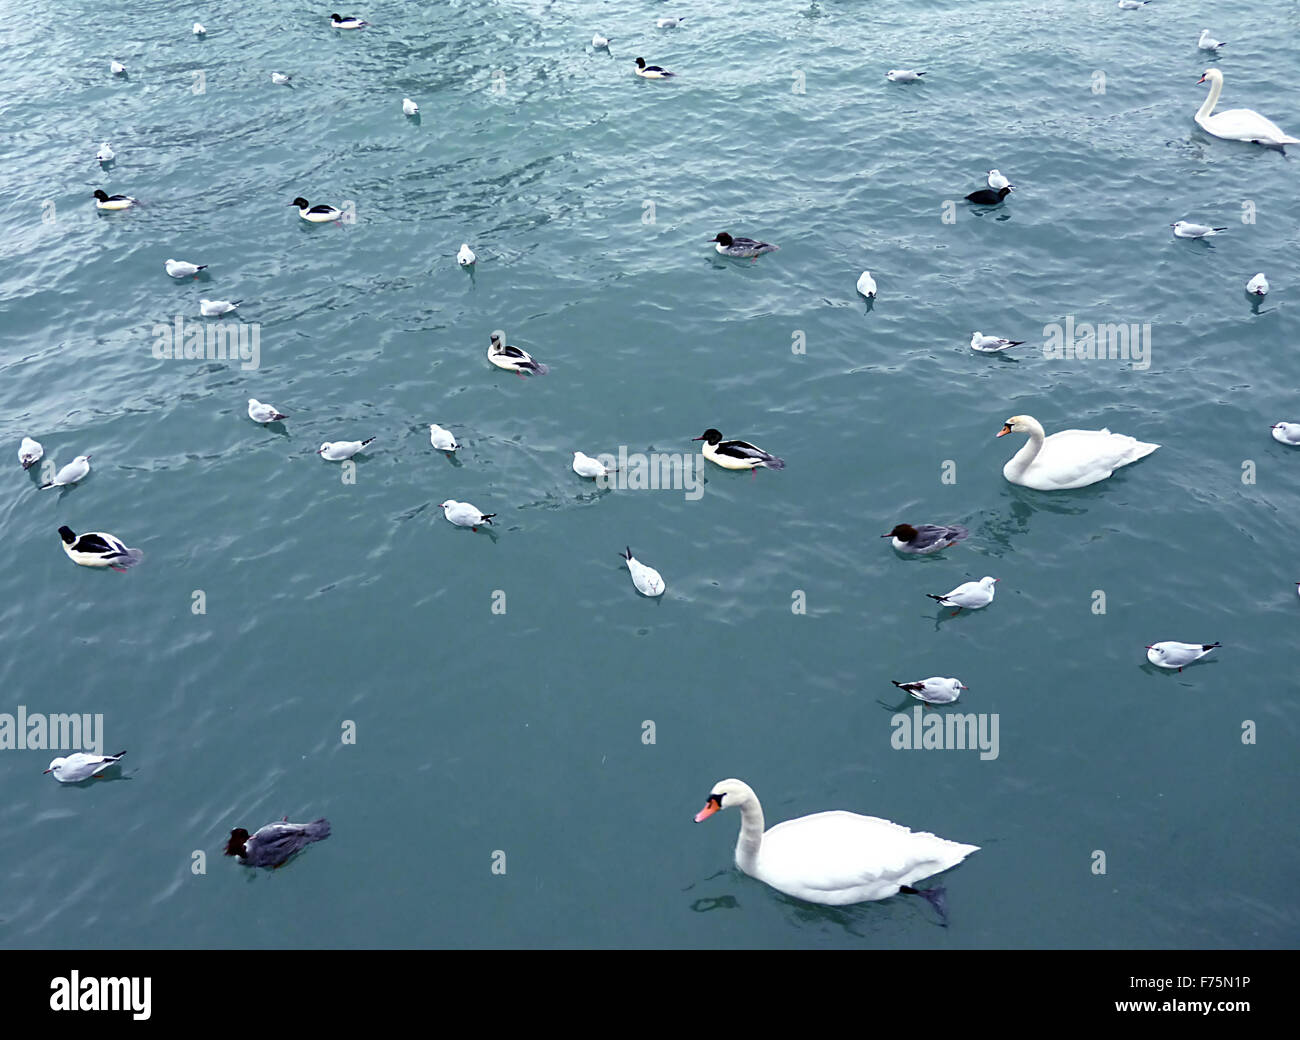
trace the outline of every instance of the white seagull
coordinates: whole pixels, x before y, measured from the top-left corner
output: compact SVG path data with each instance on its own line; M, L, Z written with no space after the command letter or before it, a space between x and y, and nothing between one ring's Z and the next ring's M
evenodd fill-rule
M608 48L612 38L608 38L599 33L595 33L592 38L591 45L594 49Z
M235 311L242 300L230 301L219 301L200 299L200 305L201 315L207 317L217 317Z
M1174 641L1164 641L1146 647L1148 661L1158 667L1181 671L1183 667L1200 659L1222 644L1217 642L1210 644L1193 644Z
M1227 231L1228 227L1213 227L1181 220L1170 225L1172 227L1174 236L1181 238L1198 239L1218 234Z
M1004 338L983 335L980 331L974 331L970 343L971 349L980 352L1000 352L1022 344L1027 341L1015 341Z
M1279 442L1291 446L1300 446L1300 423L1292 422L1279 422L1271 427L1272 437Z
M255 422L263 424L287 418L287 415L281 412L276 408L268 404L264 404L251 397L248 401L247 415Z
M969 689L959 679L953 678L932 677L924 680L902 683L890 680L894 685L907 692L916 699L933 704L951 703L957 701L961 691Z
M197 275L199 271L206 269L208 265L196 265L188 261L171 259L166 259L165 264L166 273L173 278L183 278Z
M271 80L274 85L288 85L291 79L291 75L277 72L271 72Z
M1136 10L1150 1L1148 0L1118 0L1117 7L1124 10Z
M886 74L886 78L892 82L913 82L918 81L926 73L908 69L901 69L899 70L889 70Z
M323 443L316 453L320 455L325 459L331 461L342 461L350 458L359 452L376 438L372 437L362 441L350 441L328 442Z
M431 444L435 449L446 452L455 452L460 446L451 433L436 423L431 423L429 427Z
M1261 272L1252 277L1246 285L1247 292L1261 297L1265 295L1269 292L1269 285L1265 275Z
M614 471L614 467L607 467L597 459L587 455L580 451L575 451L572 463L572 469L578 475L585 478L595 478L608 476Z
M20 444L18 455L19 460L24 470L29 468L43 457L44 451L43 446L37 441L30 437L24 436Z
M864 271L859 278L856 284L857 291L865 297L870 298L875 298L877 293L877 285L869 271Z
M103 142L95 157L98 162L105 163L115 160L116 156L114 151L108 142Z
M449 522L457 526L469 527L476 532L479 524L486 524L491 525L492 518L498 514L485 514L470 503L453 500L447 500L439 505L444 511L444 516Z
M467 267L475 264L477 257L467 243L463 243L458 252L456 258L459 265L463 267Z
M205 27L200 22L194 22L192 31L194 35L199 36L205 35L207 31Z
M995 191L999 191L1002 187L1014 187L1005 176L1001 174L999 170L995 169L990 169L987 174L987 183L989 188Z
M664 582L658 571L636 560L628 547L625 554L619 554L626 562L635 587L642 594L649 597L656 597L662 595L666 587Z
M957 607L953 614L959 613L962 608L977 609L985 607L993 601L995 592L994 585L999 580L990 576L985 576L977 582L967 582L960 585L945 595L926 594L928 597L934 599L942 605Z
M672 16L657 19L656 24L657 28L663 29L679 27L684 20L685 16Z
M415 116L419 111L419 107L416 102L409 98L404 98L402 102L403 113L408 116Z
M106 756L93 755L82 752L77 752L65 757L55 757L42 775L52 773L60 783L78 783L98 775L117 762L126 754L125 750L114 755Z
M117 60L113 60L110 67L113 74L118 75L123 74L127 71L126 66Z
M72 461L59 469L52 480L39 486L39 489L72 485L83 479L90 471L90 455L79 455Z
M1203 29L1198 40L1198 48L1207 51L1217 51L1217 49L1225 45L1225 43L1214 39L1210 34L1209 29Z

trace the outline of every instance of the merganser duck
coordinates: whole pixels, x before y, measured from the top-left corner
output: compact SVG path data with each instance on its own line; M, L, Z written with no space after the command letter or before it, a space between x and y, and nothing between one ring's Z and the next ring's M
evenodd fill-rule
M702 451L705 458L724 468L732 470L751 470L761 467L776 469L783 469L785 465L783 460L743 440L722 440L722 435L718 430L710 428L702 435L691 440L705 442Z
M351 441L327 442L323 443L316 453L326 460L333 461L342 461L350 458L359 452L376 438L372 437L361 441Z
M54 758L42 775L52 774L59 783L78 783L99 775L116 763L126 754L125 750L114 755L103 756L77 752L67 756Z
M196 265L190 262L179 260L169 259L165 261L166 274L174 278L182 278L197 275L199 271L206 269L209 265Z
M662 79L673 78L676 74L669 71L659 66L647 66L643 57L636 57L635 62L636 66L635 71L637 75L644 78L657 79Z
M351 16L341 16L336 13L330 15L332 27L339 29L351 30L363 28L371 24L361 19Z
M711 242L716 244L715 248L717 253L732 258L755 258L760 255L778 250L777 245L744 237L734 237L725 231L717 235Z
M325 204L314 206L310 206L307 200L301 197L297 197L289 204L298 208L300 217L308 222L321 223L335 221L342 217L342 211L334 206Z
M478 525L483 524L491 525L491 520L498 514L485 514L470 503L453 500L449 500L439 505L444 511L445 518L454 525L464 527L469 527L476 532Z
M18 455L19 460L24 470L28 469L43 457L44 451L43 446L37 441L32 438L24 436L20 444Z
M895 686L907 692L913 697L926 703L937 704L953 703L957 701L961 691L969 689L958 680L954 678L931 677L924 680L904 683L890 680Z
M255 422L263 424L284 419L288 416L269 404L264 404L253 398L249 398L247 412L250 418Z
M619 555L626 563L635 587L643 595L650 597L656 597L662 595L665 590L666 586L659 572L635 559L628 546L625 553Z
M892 538L892 546L897 551L912 554L930 554L949 547L969 536L969 530L961 525L937 525L923 524L918 527L901 522L888 533L880 536Z
M1300 446L1300 422L1279 422L1271 427L1272 437L1281 443L1293 446Z
M117 536L103 532L88 532L78 536L68 526L61 526L58 530L64 551L73 562L86 567L109 567L118 571L124 571L140 562L144 555L141 550L127 547Z
M1146 647L1148 661L1158 667L1177 670L1181 673L1182 668L1202 658L1214 649L1222 646L1218 642L1210 644L1193 644L1174 641L1164 641Z
M971 349L980 352L1000 352L1022 344L1027 341L1014 341L1004 338L993 336L986 336L978 331L974 331L970 343Z
M67 486L77 483L87 475L91 468L89 464L90 455L81 455L59 469L52 480L39 486L39 489L47 489L52 487Z
M431 423L429 427L431 444L435 449L446 452L455 452L459 446L454 437L450 432L435 423Z
M226 856L236 856L242 865L253 867L279 868L308 844L328 838L331 832L330 822L324 817L308 823L293 823L284 821L266 825L250 836L246 829L237 828L232 831L225 850Z
M966 582L944 595L927 594L928 598L934 599L942 605L955 606L954 616L962 609L980 609L991 603L994 598L994 585L999 580L990 576L985 576L977 582Z
M514 372L522 377L525 371L530 371L540 375L548 374L549 369L546 365L533 359L527 352L514 346L505 344L500 334L494 331L491 335L488 356L490 363L499 368Z
M1006 196L1014 189L1009 184L995 191L987 188L978 190L965 196L966 200L981 205L995 205L1001 203Z
M110 196L101 189L96 189L92 196L96 199L97 209L105 211L118 211L127 209L136 204L137 200L129 196L118 194Z

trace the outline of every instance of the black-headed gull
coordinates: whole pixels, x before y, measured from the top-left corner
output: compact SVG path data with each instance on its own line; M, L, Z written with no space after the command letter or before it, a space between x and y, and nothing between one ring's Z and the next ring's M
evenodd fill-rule
M245 828L233 828L225 850L225 855L236 856L242 865L252 867L279 868L308 844L329 838L331 831L330 822L324 817L308 823L293 823L286 820L266 825L250 836Z
M971 349L980 352L1000 352L1022 344L1027 341L1014 341L1009 339L993 336L987 336L978 331L974 331L970 343Z
M904 683L891 680L895 686L907 692L913 697L926 703L939 704L957 702L961 691L969 689L959 679L953 678L932 677L923 680Z
M330 15L332 27L339 29L348 29L346 30L359 29L368 26L370 23L353 16L341 16L336 13Z
M72 485L84 478L90 471L90 455L80 455L59 469L51 481L40 485L40 489Z
M205 35L207 31L205 27L200 22L194 22L192 31L194 35L199 36Z
M1208 29L1203 29L1198 40L1198 48L1207 51L1215 51L1226 44L1213 38Z
M97 210L108 211L116 211L125 210L139 203L132 197L121 194L108 195L103 189L96 189L92 196L96 201Z
M1300 423L1294 422L1278 422L1271 427L1272 437L1281 443L1293 446L1300 446Z
M674 28L679 27L685 19L685 16L670 16L657 19L656 23L656 27L661 29Z
M585 478L596 478L610 475L613 471L613 467L607 467L597 459L589 456L580 451L575 451L572 463L572 469L578 475Z
M269 404L264 404L253 398L249 398L247 412L249 417L255 422L263 424L284 419L288 416Z
M127 69L124 64L116 60L112 60L110 67L112 74L119 75L126 73Z
M592 49L598 49L607 48L612 41L612 38L608 38L599 33L593 35L591 43Z
M987 174L987 184L990 189L997 191L1004 187L1014 187L1005 176L1001 174L999 170L995 169L990 169Z
M97 152L95 157L97 162L106 163L115 160L116 156L109 142L103 142Z
M117 536L104 532L87 532L77 536L66 524L58 529L64 551L73 562L81 566L100 568L109 567L118 571L123 571L138 564L145 556L141 550L127 547Z
M904 523L899 523L888 533L881 536L892 538L892 546L897 551L912 554L930 554L949 547L968 537L970 531L963 525L936 525L924 524L919 527Z
M925 75L925 72L908 69L888 70L885 77L892 82L912 82L919 81L921 77Z
M1118 0L1117 7L1124 10L1137 10L1151 0Z
M408 116L413 116L419 113L419 106L415 101L409 98L404 98L402 102L403 113Z
M429 427L431 444L435 449L445 452L455 452L460 446L451 433L436 423L430 423Z
M943 595L927 594L928 598L934 599L942 605L956 607L955 615L962 609L979 609L988 605L994 600L996 577L986 576L978 581L967 582L958 586L948 593Z
M167 259L165 263L165 270L168 275L174 278L183 278L197 275L199 271L206 269L209 265L198 265L183 260Z
M452 524L463 527L469 527L476 532L478 525L483 524L491 525L492 518L498 514L485 514L470 503L453 500L447 500L439 505L444 511L444 516Z
M875 298L877 294L877 285L869 271L864 271L860 276L856 284L856 288L859 293L865 297L870 298Z
M326 460L333 461L342 461L350 458L359 452L366 446L376 439L372 437L359 441L349 441L327 442L323 443L316 453Z
M463 267L467 267L476 264L476 255L467 243L463 243L458 252L456 258L459 265Z
M24 470L28 469L43 457L44 451L43 446L37 441L30 437L24 436L19 446L18 455L19 460Z
M522 378L526 371L545 376L549 371L548 366L535 360L528 352L514 346L505 344L500 333L492 332L490 338L488 361L496 367L514 372Z
M1181 220L1170 225L1173 230L1173 236L1181 238L1198 239L1218 234L1227 231L1228 227L1215 227Z
M783 460L749 442L741 440L723 440L720 432L711 427L700 436L691 439L695 441L704 441L702 452L706 459L723 468L734 470L753 470L760 467L782 469L786 466Z
M231 301L199 299L201 315L205 317L218 317L236 310L243 301L239 300Z
M291 80L291 75L277 72L271 72L271 80L274 85L289 85Z
M618 555L625 560L633 582L638 592L649 597L656 597L662 595L666 587L664 582L659 572L635 559L628 546L626 552Z
M1246 284L1246 291L1251 294L1262 297L1269 292L1269 285L1264 273L1261 272L1252 277Z
M1163 641L1146 647L1148 660L1157 667L1180 670L1184 667L1198 660L1222 644L1217 642L1210 644L1193 644L1174 641Z
M126 754L125 750L112 755L103 756L77 752L67 756L54 758L43 774L53 774L56 780L62 783L78 783L99 775L117 762Z

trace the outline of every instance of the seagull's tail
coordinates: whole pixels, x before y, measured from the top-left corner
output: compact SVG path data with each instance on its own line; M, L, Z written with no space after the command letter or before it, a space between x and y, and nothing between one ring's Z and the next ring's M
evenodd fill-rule
M115 762L121 758L127 753L126 750L124 750L109 756L105 756Z
M39 485L38 489L44 490L56 486L54 482L50 481L43 484Z
M945 601L947 597L944 595L926 594L928 598L932 598L941 603Z
M196 271L200 271L208 268L209 265L196 265Z
M1207 652L1213 649L1221 646L1221 643L1217 642L1210 644L1203 644L1202 647L1203 652Z
M625 559L630 561L633 557L631 552L630 547L626 547L626 554L619 554L621 558Z
M481 517L479 522L491 525L492 519L498 514L483 514Z
M362 445L363 448L374 441L377 438L372 437L367 439L363 440Z
M134 566L141 562L144 558L144 554L141 549L129 548L122 553L115 554L108 558L111 562L111 566L124 570Z
M1221 228L1211 228L1212 232L1217 234L1218 233L1224 232L1229 229L1226 226Z

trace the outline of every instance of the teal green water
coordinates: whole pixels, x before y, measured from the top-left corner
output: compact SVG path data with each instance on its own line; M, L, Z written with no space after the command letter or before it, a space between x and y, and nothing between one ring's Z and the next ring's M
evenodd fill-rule
M1298 420L1296 158L1207 137L1191 120L1203 97L1200 28L1224 39L1225 101L1300 130L1296 5L1235 9L1194 1L1119 12L1113 2L755 2L738 11L686 6L682 30L653 28L670 4L373 3L367 31L338 34L312 5L38 4L3 29L0 310L7 566L0 578L0 711L103 713L106 751L129 750L120 779L72 787L42 776L50 751L0 752L0 942L7 946L1279 947L1297 942L1296 649L1300 453L1269 438L1273 421ZM715 781L735 775L755 786L770 823L833 807L881 816L983 848L947 876L950 928L914 897L833 910L786 898L732 867L737 814L691 822ZM1163 447L1099 486L1048 495L1010 486L1000 472L1020 438L993 438L1010 413L1033 413L1049 429L1109 427ZM710 468L705 492L596 490L568 469L572 450L686 452L709 425L774 450L788 467L751 476ZM891 748L892 680L959 675L965 710L998 715L1000 754ZM154 359L153 326L197 319L198 297L244 300L237 315L260 328L260 365ZM219 856L226 834L285 816L331 819L334 835L273 875ZM1151 363L1044 358L1044 325L1074 321L1150 324ZM58 525L115 532L147 558L127 575L75 568L59 549ZM900 560L878 536L899 521L967 523L972 538L935 559ZM13 455L28 433L57 461L92 452L93 474L74 489L38 492ZM925 595L989 573L1002 579L989 609L942 622ZM1159 639L1223 642L1209 660L1176 675L1146 665L1143 645ZM552 367L525 381L486 364L487 334L498 327ZM755 264L720 261L706 242L723 228L781 244ZM974 213L961 199L996 165L1018 188L999 210ZM313 453L323 440L371 437L353 483ZM667 579L662 600L639 598L616 554L627 544ZM436 506L453 497L499 514L491 536L451 528ZM356 223L307 227L287 204L294 196L355 207ZM973 329L1030 341L1011 358L978 356L965 346ZM1173 240L1168 224L1183 217L1231 228L1209 244ZM138 212L96 215L95 187L141 198ZM161 270L168 256L210 264L205 281L172 282ZM449 425L464 445L451 461L428 446L427 423ZM246 419L250 395L291 413L280 431ZM631 75L637 54L681 73L667 85ZM1274 292L1253 309L1242 286L1263 269ZM853 288L869 267L881 287L871 310ZM887 68L926 69L922 84L888 84ZM453 261L461 241L479 253L472 275ZM119 157L106 172L92 158L106 139ZM588 48L597 29L614 38L611 56Z

